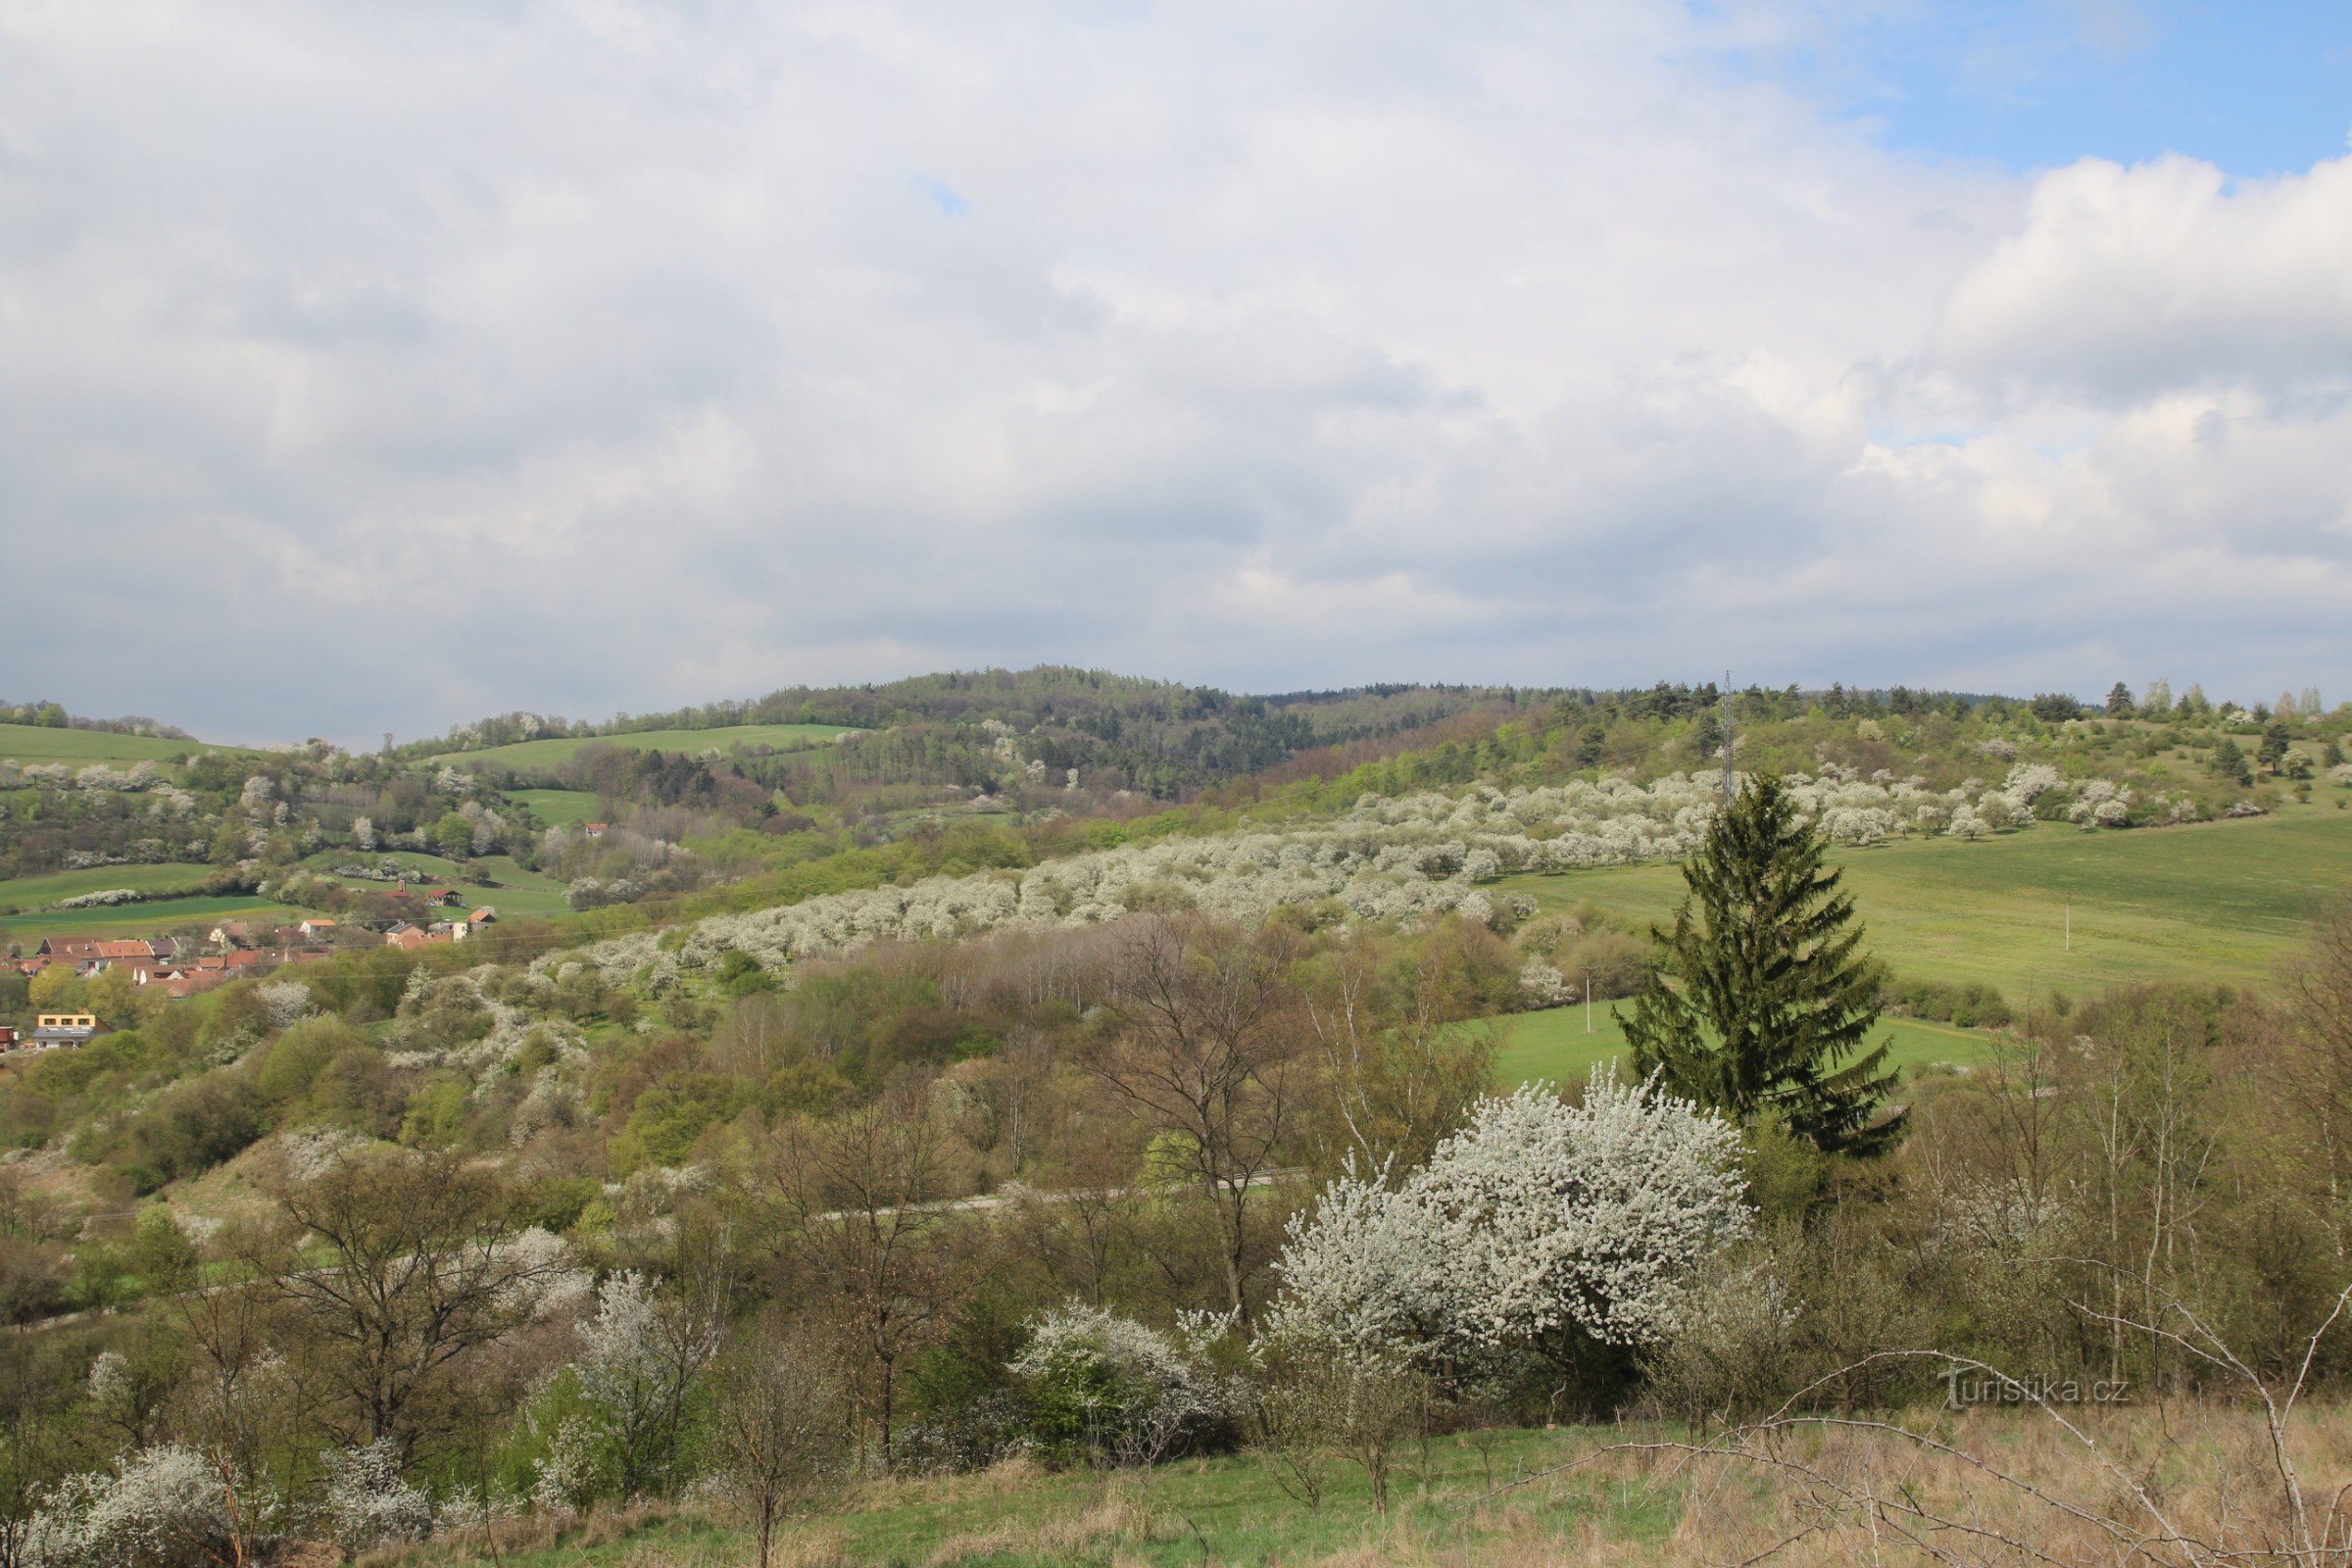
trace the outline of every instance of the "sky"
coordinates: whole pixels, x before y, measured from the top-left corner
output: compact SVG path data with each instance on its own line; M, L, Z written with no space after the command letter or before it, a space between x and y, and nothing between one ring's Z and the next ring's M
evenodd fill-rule
M1262 692L1394 679L1611 685L1703 678L2098 694L2159 676L2249 702L2307 687L2352 699L2352 6L2276 3L1694 0L773 4L737 0L415 0L393 7L285 0L0 0L0 697L159 717L219 740L412 737L511 709L592 717L944 668L1057 662Z

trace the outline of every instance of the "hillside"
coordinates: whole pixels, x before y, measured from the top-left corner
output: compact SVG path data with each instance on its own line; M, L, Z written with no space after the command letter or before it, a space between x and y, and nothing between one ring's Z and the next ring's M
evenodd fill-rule
M0 758L23 763L68 763L77 766L99 763L126 766L140 762L169 763L198 752L235 751L239 749L208 746L198 742L99 730L0 723Z
M574 760L584 747L601 744L628 750L682 752L698 756L745 751L796 750L857 732L848 726L821 724L746 724L698 729L649 729L591 736L564 736L513 742L503 745L438 754L427 760L438 762L464 760L471 764L523 772L554 769Z
M789 1538L823 1561L956 1563L1330 1554L1455 1519L1455 1539L1507 1553L1587 1526L1631 1548L1707 1526L1673 1493L1608 1502L1571 1489L1486 1515L1497 1471L1577 1450L1587 1435L1538 1429L1784 1397L1867 1348L1930 1334L1984 1355L2089 1355L2066 1305L2085 1284L2021 1264L2016 1234L2136 1269L2171 1241L2215 1268L2182 1281L2233 1334L2272 1334L2309 1301L2235 1292L2259 1268L2310 1283L2332 1268L2322 1049L2279 966L2352 977L2326 901L2352 893L2352 711L2243 714L2221 709L1753 691L1732 705L1734 779L1769 768L1854 892L1874 998L1908 1135L1871 1161L1795 1140L1773 1115L1653 1100L1583 1076L1623 1054L1622 1003L1658 983L1646 932L1679 899L1679 862L1718 829L1724 745L1720 693L1574 693L1312 748L1156 806L1029 776L1054 726L971 723L995 787L874 782L885 742L964 756L924 724L863 732L812 752L716 758L569 735L552 785L494 766L319 752L192 760L173 780L10 774L0 795L20 856L62 834L201 820L220 859L47 869L14 880L45 932L122 931L170 910L201 947L207 918L331 907L347 945L256 974L218 968L183 1001L117 966L0 971L0 1023L87 1008L115 1027L79 1047L0 1058L0 1302L24 1331L0 1342L25 1405L76 1437L26 1460L50 1480L96 1462L147 1486L124 1423L199 1440L221 1368L212 1310L235 1308L304 1368L340 1368L316 1402L255 1396L242 1467L331 1515L375 1389L347 1303L401 1297L415 1257L469 1258L468 1341L382 1418L376 1496L443 1527L417 1562L467 1557L466 1499L489 1498L498 1559L741 1551L732 1513L705 1512L740 1390L816 1411L824 1519ZM1459 1201L1410 1196L1441 1180L1477 1194L1613 1191L1624 1169L1544 1173L1586 1141L1644 1151L1609 1237L1649 1237L1648 1173L1707 1206L1650 1276L1599 1269L1533 1319ZM1695 1307L1626 1333L1580 1312L1640 1277L1669 1280ZM851 754L867 772L834 804L793 801L753 774ZM377 925L422 930L424 890L502 912L467 940L389 945ZM2168 1147L2210 1162L2193 1210L2143 1205ZM671 1355L677 1396L653 1428L630 1427L635 1371ZM1838 1395L1877 1407L1934 1396L1916 1370ZM2030 1204L2007 1189L2020 1126L2050 1180ZM1396 1357L1359 1365L1330 1348L1375 1333ZM1106 1388L1173 1414L1103 1417ZM155 901L72 909L112 882ZM1456 1298L1494 1301L1504 1329L1451 1314ZM1508 1090L1564 1083L1579 1102Z

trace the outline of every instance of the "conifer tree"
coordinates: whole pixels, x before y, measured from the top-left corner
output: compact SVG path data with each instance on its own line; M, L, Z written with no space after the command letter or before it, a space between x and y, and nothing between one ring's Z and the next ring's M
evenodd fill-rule
M1662 983L1642 995L1625 1028L1639 1075L1658 1074L1665 1089L1747 1120L1769 1112L1827 1152L1873 1153L1896 1138L1902 1117L1877 1115L1896 1080L1886 1064L1887 1047L1866 1043L1880 1013L1875 967L1858 953L1863 933L1837 870L1826 866L1826 835L1799 817L1797 806L1776 777L1752 778L1717 817L1683 870L1689 892L1669 932L1652 927Z

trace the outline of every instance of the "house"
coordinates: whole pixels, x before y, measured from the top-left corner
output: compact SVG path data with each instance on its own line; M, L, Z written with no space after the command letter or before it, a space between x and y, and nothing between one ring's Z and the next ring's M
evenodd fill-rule
M96 939L62 939L46 938L36 950L36 954L53 963L66 965L80 973L92 972L99 964L100 942Z
M189 968L196 974L229 977L256 970L263 965L283 961L281 956L259 950L237 950L225 954L200 956Z
M446 907L463 907L463 899L457 890L444 888L429 891L419 895L427 906Z
M101 1035L111 1032L111 1028L91 1013L37 1014L35 1028L25 1041L29 1049L38 1050L82 1046Z
M19 1030L9 1026L0 1026L0 1053L17 1049L20 1043Z
M497 921L497 916L494 907L485 906L474 908L467 914L466 925L477 930Z
M429 945L432 939L429 933L421 927L405 924L386 935L386 945L408 951L414 951Z
M600 839L606 835L609 823L601 821L591 821L583 825L584 835L590 839Z
M297 928L301 937L308 941L332 941L338 928L337 922L330 918L315 917L301 922Z
M224 921L210 932L210 940L213 946L224 949L249 947L251 943L251 934L247 923L242 921Z

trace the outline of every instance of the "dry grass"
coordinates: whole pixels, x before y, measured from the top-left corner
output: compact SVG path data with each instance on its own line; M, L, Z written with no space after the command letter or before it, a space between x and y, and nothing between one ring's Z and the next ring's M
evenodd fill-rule
M1006 1522L985 1530L961 1533L940 1544L928 1556L924 1568L950 1568L976 1559L1010 1556L1048 1561L1102 1556L1104 1547L1119 1548L1147 1544L1152 1537L1154 1522L1152 1510L1143 1504L1130 1485L1113 1480L1083 1512L1032 1521Z
M1376 1541L1317 1559L1317 1568L1465 1568L1500 1562L1544 1568L1591 1564L1779 1564L1793 1568L1877 1564L2143 1565L2147 1568L2349 1568L2352 1550L2352 1411L2314 1411L2299 1419L2289 1457L2309 1501L2311 1545L2299 1548L2294 1509L2259 1412L2237 1406L2180 1405L2065 1412L2074 1433L2035 1410L1936 1412L1898 1424L1811 1420L1728 1437L1721 1445L1608 1446L1470 1509L1451 1532L1402 1520ZM1620 1509L1598 1508L1563 1530L1527 1504L1571 1494L1632 1494L1664 1487L1679 1493L1677 1522L1660 1538L1629 1538Z
M1581 1568L1585 1565L1950 1565L1954 1568L2352 1568L2352 1532L2334 1506L2352 1479L2352 1406L2306 1406L2294 1415L2291 1456L2310 1514L2311 1550L2294 1551L2295 1521L2257 1405L2181 1404L2064 1409L2080 1437L2038 1410L1914 1411L1899 1424L1804 1420L1692 1446L1641 1428L1520 1436L1550 1469L1498 1475L1493 1487L1463 1455L1437 1485L1412 1489L1386 1521L1357 1501L1314 1515L1287 1501L1246 1461L1092 1482L1014 1463L975 1475L863 1484L834 1511L779 1535L776 1568L862 1568L882 1562L936 1568ZM752 1568L749 1538L690 1509L607 1514L555 1537L521 1522L500 1540L502 1568ZM410 1565L493 1562L482 1542L448 1539L396 1555Z

